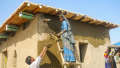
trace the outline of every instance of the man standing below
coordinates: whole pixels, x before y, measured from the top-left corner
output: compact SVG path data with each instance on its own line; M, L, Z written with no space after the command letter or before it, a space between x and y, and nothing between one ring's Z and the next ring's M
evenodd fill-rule
M40 54L41 55L37 57L36 60L32 57L30 56L27 57L25 61L29 66L30 64L30 67L28 68L40 68L40 63L42 59L46 53L48 47L46 46L45 46Z

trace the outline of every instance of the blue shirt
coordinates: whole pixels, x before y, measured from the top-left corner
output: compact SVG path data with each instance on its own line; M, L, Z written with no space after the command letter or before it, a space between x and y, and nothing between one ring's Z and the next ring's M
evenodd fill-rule
M63 21L61 27L62 30L68 30L68 23L65 21Z

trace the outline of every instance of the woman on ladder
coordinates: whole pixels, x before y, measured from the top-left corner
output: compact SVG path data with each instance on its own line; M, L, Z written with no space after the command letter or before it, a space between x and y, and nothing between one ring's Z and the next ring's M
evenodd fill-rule
M64 49L64 58L65 62L75 62L76 60L74 54L74 47L75 43L73 37L69 23L62 14L60 17L59 15L60 21L61 23L62 21L61 28L61 32L57 34L59 35L57 36L61 36L63 45L64 46L63 51Z

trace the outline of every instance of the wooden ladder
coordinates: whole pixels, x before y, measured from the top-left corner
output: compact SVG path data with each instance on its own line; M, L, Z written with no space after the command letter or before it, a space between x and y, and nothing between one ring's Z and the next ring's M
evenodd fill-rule
M53 38L52 39L56 40L57 44L57 47L61 57L62 61L63 68L67 68L67 65L75 65L75 68L80 68L81 62L80 64L79 60L76 59L76 62L65 62L63 54L62 50L63 51L60 46L59 39L56 35L52 34L49 35ZM78 52L80 51L75 51ZM76 45L77 45L77 44L76 43ZM78 54L78 53L77 52L77 54Z
M81 63L76 59L76 62L65 62L64 57L62 52L62 48L61 50L59 42L57 42L57 46L59 51L60 51L60 54L62 61L63 68L67 68L67 65L75 65L75 68L80 68Z

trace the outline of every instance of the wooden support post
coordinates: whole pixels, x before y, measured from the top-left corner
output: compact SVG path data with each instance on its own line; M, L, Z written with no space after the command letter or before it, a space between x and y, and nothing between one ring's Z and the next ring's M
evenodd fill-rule
M15 25L6 25L6 31L13 31L14 32L18 30L18 27Z
M21 12L20 14L19 12L19 17L26 19L31 20L33 19L34 15L26 12Z

